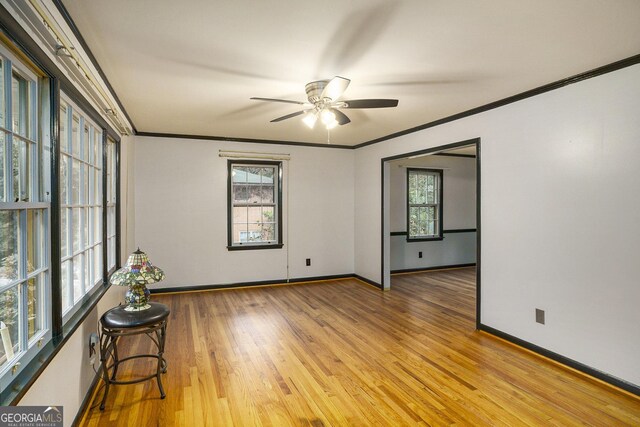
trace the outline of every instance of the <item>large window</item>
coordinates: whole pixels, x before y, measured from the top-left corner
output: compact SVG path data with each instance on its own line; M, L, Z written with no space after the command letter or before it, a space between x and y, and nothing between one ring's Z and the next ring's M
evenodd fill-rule
M239 161L229 160L228 212L228 249L261 249L282 247L281 186L281 162L251 161Z
M50 209L49 172L50 147L49 134L41 128L48 120L39 120L39 113L50 114L47 93L47 80L42 78L16 58L8 49L0 45L0 377L3 390L11 377L17 374L26 362L34 357L43 339L50 337L49 295L50 287L50 228Z
M36 63L46 57L37 52L21 52L3 38L0 44L0 405L15 402L42 368L95 305L106 288L108 276L118 265L118 202L117 197L119 141L107 136L108 124L62 75L59 70L37 69Z
M117 207L117 182L116 178L117 158L117 144L110 136L107 140L106 150L107 172L107 249L107 261L108 271L110 272L116 267L116 229Z
M103 214L103 177L102 130L90 120L83 112L63 95L60 105L60 144L61 150L60 163L61 167L60 174L61 274L62 296L62 308L65 315L69 313L74 306L98 284L103 281L103 238L102 234Z
M407 240L433 240L442 239L442 196L443 192L442 177L443 175L441 170L407 168Z

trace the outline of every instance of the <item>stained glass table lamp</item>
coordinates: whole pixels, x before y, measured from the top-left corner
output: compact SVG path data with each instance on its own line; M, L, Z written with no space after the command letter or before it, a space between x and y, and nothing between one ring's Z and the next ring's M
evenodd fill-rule
M152 265L146 254L138 249L130 255L125 266L118 270L111 276L110 283L119 286L128 286L129 288L125 295L126 311L139 311L149 309L151 306L147 303L150 299L150 292L145 285L159 282L165 278L164 272L159 268Z

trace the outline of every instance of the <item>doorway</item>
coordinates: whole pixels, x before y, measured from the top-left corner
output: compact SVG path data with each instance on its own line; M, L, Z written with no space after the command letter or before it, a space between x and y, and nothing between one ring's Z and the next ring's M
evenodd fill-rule
M475 265L476 285L476 328L480 323L481 220L480 173L481 154L479 138L388 157L381 160L382 184L382 248L381 253L383 290L391 289L391 274L470 266Z

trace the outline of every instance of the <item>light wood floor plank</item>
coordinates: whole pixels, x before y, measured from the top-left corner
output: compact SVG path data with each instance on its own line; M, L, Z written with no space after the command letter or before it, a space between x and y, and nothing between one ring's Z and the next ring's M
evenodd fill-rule
M155 382L112 388L103 413L96 407L89 410L84 426L103 426L135 425L170 426L353 426L480 425L507 426L640 425L640 400L488 334L475 331L475 271L471 268L394 276L392 290L384 293L351 279L300 285L153 296L171 308L166 347L168 371L163 377L167 398L161 401ZM121 343L122 355L152 351L152 344L143 337L132 337ZM137 360L126 365L121 378L130 378L154 371L153 361Z

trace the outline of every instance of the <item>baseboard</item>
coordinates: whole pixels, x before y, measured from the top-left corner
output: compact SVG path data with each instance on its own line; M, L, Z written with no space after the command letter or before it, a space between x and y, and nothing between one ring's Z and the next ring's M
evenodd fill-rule
M436 266L416 268L407 269L393 270L389 273L394 274L406 273L417 272L422 272L438 270L469 267L476 266L476 263L469 263L465 264L458 264L448 265Z
M378 283L374 281L361 276L356 274L352 274L351 276L356 279L366 283L375 287L381 290L383 290L383 285Z
M634 395L640 397L640 386L628 382L566 357L529 342L516 337L481 323L478 329L521 347L573 369Z
M101 378L100 371L103 367L100 365L88 390L77 413L72 423L73 427L80 425L83 420L84 415L93 399L95 392L97 386Z
M357 278L355 274L346 274L319 276L285 279L281 279L262 281L257 281L219 284L199 285L191 286L173 287L150 289L151 294L156 294L171 293L193 291L202 291L220 289L227 289L276 285L297 284L311 282L334 280L350 278Z

